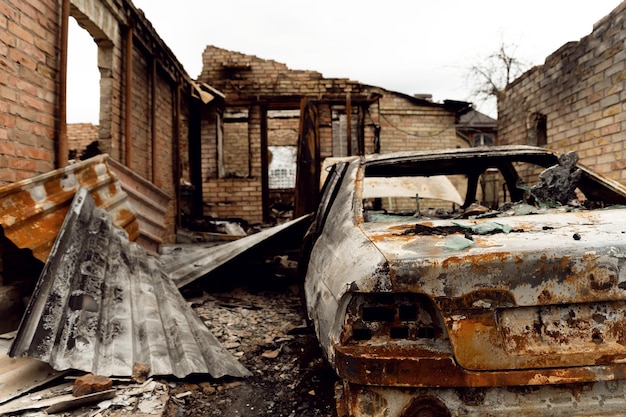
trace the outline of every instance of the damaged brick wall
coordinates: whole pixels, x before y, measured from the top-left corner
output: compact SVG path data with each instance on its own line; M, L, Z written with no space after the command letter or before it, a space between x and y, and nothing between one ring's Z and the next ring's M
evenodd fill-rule
M97 126L90 127L89 140L80 130L88 126L68 126L68 147L71 152L64 157L80 157L95 139L99 153L107 153L170 195L175 197L178 181L189 181L188 139L189 107L197 105L197 100L192 99L193 83L175 57L140 11L127 0L70 0L70 15L94 40L98 48L97 61L92 64L100 70L100 120ZM19 2L12 0L1 4L2 16L0 20L0 121L4 128L0 133L0 184L10 183L52 170L63 164L63 159L57 155L57 144L60 137L62 94L60 90L63 67L60 59L62 50L61 33L62 22L61 15L62 1L38 0ZM165 241L173 241L177 212L176 202L172 199L167 211ZM132 48L132 77L127 76L127 51L129 44ZM127 102L127 82L130 78L130 102ZM131 145L127 153L126 141ZM127 120L131 119L129 133Z
M58 13L58 0L38 0L29 2L4 1L0 5L0 123L3 127L0 131L0 184L14 182L54 168L54 146L56 121L55 111L58 98L56 88L58 81L58 39L60 32Z
M390 94L383 97L380 102L381 146L381 152L386 153L399 151L441 149L461 147L468 147L467 143L459 139L456 134L456 124L455 113L441 106L425 102L418 106L410 98Z
M179 180L189 181L186 116L190 102L187 97L191 94L191 80L140 10L125 1L101 0L96 3L84 0L72 0L72 14L81 26L89 32L98 45L98 64L101 74L100 118L98 148L103 153L107 153L173 197L177 194L176 187ZM174 240L177 211L176 200L172 199L168 206L165 220L167 233L163 240L168 243ZM127 45L132 45L132 66L130 93L130 132L126 123L127 109ZM70 147L81 149L70 135ZM177 93L181 103L180 110L176 102ZM133 36L129 42L129 32ZM182 153L174 155L179 149Z
M222 117L206 110L202 118L202 186L204 215L215 217L242 217L252 224L266 220L262 200L265 192L263 181L262 146L272 146L287 129L297 129L298 114L280 124L273 115L277 111L298 111L303 97L316 104L320 158L377 152L378 148L386 152L406 150L427 149L456 146L455 118L456 112L441 105L346 79L327 79L315 71L291 70L284 64L207 45L203 55L203 70L197 81L208 84L224 93L226 97ZM235 159L243 165L236 171L246 175L232 175ZM347 121L350 120L352 137L347 139ZM233 113L242 118L233 121Z
M546 146L560 152L577 151L582 163L615 180L626 183L626 144L624 123L626 112L623 106L626 77L625 23L626 15L626 3L623 3L594 25L592 33L576 42L567 43L548 57L543 65L534 67L505 89L498 102L498 134L500 144L526 144Z
M99 130L98 126L91 123L73 123L67 125L67 133L70 140L70 159L81 159L85 153L88 146L98 141L98 134Z

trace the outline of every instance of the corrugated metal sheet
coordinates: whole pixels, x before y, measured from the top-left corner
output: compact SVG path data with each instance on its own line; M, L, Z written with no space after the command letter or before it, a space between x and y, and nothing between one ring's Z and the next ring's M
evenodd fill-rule
M162 244L166 233L166 226L164 220L168 208L168 204L172 197L164 191L118 162L109 158L108 163L110 167L117 176L121 184L122 190L128 194L132 206L137 214L139 223L139 235L135 241L153 253L157 253L159 245Z
M107 165L108 155L100 155L93 158L44 174L0 187L0 224L3 228L5 236L20 248L30 248L37 259L45 262L73 199L75 193L79 187L87 188L98 206L104 208L111 216L117 226L124 228L132 241L137 238L139 231L139 224L126 193L122 191L119 181Z
M306 220L310 219L311 215L306 215L231 242L211 246L201 245L167 245L161 249L161 259L169 275L179 288L184 286L206 275L252 249L289 230L299 226L307 225Z
M96 205L87 190L80 188L76 196L38 282L10 352L10 356L28 356L48 362L57 370L73 368L102 375L131 376L134 363L142 363L149 366L151 375L174 375L180 378L192 373L207 373L216 378L228 375L239 377L249 375L248 371L223 348L200 319L187 304L157 258L146 254L143 248L128 240L126 233L113 225L110 216Z

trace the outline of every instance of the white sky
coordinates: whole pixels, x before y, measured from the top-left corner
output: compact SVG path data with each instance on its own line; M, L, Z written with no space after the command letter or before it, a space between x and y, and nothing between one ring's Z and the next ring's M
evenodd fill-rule
M418 93L432 94L435 101L450 99L474 102L478 109L495 117L495 108L473 100L467 81L467 68L497 50L502 43L516 46L515 56L532 65L542 64L545 58L568 41L576 41L592 32L594 24L620 4L620 0L442 0L330 1L301 2L292 0L226 0L218 1L196 0L132 0L136 7L142 9L159 35L170 48L192 78L197 78L201 72L202 54L207 44L284 63L291 69L317 71L329 78L345 78L411 95ZM85 122L98 123L98 80L95 43L76 24L70 32L68 87L68 123Z

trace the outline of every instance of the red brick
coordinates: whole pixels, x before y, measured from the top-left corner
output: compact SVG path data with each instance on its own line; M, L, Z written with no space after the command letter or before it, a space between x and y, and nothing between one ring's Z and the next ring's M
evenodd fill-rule
M97 392L100 392L108 390L112 388L112 380L109 378L104 376L89 374L87 374L77 378L74 383L72 391L73 396L78 397Z

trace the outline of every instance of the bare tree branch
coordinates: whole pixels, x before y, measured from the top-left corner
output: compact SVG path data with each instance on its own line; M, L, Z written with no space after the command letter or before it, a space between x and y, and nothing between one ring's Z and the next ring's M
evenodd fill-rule
M496 52L490 54L485 58L473 64L467 69L469 82L473 93L476 99L483 100L487 100L491 98L497 98L500 93L504 89L530 66L515 55L516 46L506 44L502 42L499 48Z

